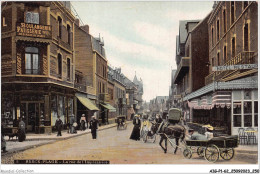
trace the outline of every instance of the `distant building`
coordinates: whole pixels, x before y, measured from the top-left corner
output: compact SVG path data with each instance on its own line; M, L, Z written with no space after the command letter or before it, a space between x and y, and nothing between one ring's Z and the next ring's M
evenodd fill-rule
M134 98L134 107L135 113L137 113L142 114L143 112L143 107L142 105L143 101L142 97L143 93L143 84L142 79L138 80L136 74L133 80L133 83L136 85L137 89L137 91L135 91Z
M127 118L128 120L132 119L134 115L137 112L134 109L134 105L139 103L138 102L138 101L134 99L134 97L137 93L137 87L131 80L126 77L125 76L126 92L127 108Z
M169 98L168 96L158 96L154 99L150 100L149 104L149 108L152 115L158 114L162 115L164 111L168 111L167 104L167 102Z

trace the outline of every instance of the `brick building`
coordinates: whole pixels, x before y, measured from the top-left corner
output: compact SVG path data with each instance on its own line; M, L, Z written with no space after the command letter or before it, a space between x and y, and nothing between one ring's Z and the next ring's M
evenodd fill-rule
M70 2L6 2L2 4L2 47L1 56L2 62L1 66L2 72L2 109L1 118L6 127L17 127L16 120L22 117L25 122L27 132L44 133L50 133L56 121L57 115L61 116L62 121L66 124L70 115L75 114L76 110L75 105L74 74L75 68L74 41L74 23L75 19L70 10Z
M245 127L258 127L258 77L257 75L258 69L256 68L258 63L258 28L257 24L258 18L258 3L254 1L219 1L214 7L208 21L209 45L209 74L205 79L205 86L185 97L189 104L189 108L208 110L207 112L208 118L199 113L196 118L192 118L194 122L207 123L225 128L227 134L238 135L238 128Z

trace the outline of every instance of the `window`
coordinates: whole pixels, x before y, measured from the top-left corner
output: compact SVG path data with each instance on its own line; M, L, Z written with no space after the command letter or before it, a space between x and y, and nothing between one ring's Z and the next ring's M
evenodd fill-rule
M217 66L220 66L220 55L218 51L217 56Z
M214 45L214 28L212 28L212 34L211 32L212 40L212 48Z
M235 7L235 2L233 1L231 1L231 26L234 22L235 18L235 10L234 5Z
M2 19L3 23L2 21L2 26L5 27L7 26L6 22L6 18L4 16Z
M70 73L71 75L70 70L71 72L70 67L71 65L70 60L71 59L67 58L67 79L70 80Z
M235 50L236 52L235 47L235 37L233 37L232 40L232 58L236 57L235 56Z
M215 66L214 58L212 58L212 66Z
M223 60L225 64L227 61L227 55L226 46L224 46L223 53Z
M224 10L223 13L223 28L225 34L226 32L226 10Z
M68 39L67 43L68 42L69 45L71 41L70 42L71 39L71 35L70 37L71 33L71 29L69 25L67 25L67 29Z
M244 103L244 126L247 127L252 127L252 103L251 101L247 101L245 102Z
M39 52L38 48L34 47L26 47L25 50L25 74L39 74Z
M219 41L220 33L220 31L219 20L217 22L217 41Z
M258 127L258 101L255 101L254 104L254 126L257 127Z
M248 24L247 22L244 26L244 51L249 51L249 49L248 45L249 39L248 34L249 36L248 28Z
M39 13L30 12L26 12L25 22L28 23L39 24Z
M248 5L248 1L244 1L243 4L243 9L245 9Z
M61 54L58 54L58 73L60 79L62 76L62 58Z
M62 21L61 17L58 17L58 37L61 38L62 36Z
M234 127L241 127L241 102L234 102L233 105L233 116L234 120L233 121Z

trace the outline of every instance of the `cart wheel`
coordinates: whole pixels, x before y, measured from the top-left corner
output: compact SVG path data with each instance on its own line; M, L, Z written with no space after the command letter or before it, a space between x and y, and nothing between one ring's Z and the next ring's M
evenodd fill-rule
M192 150L191 152L190 148L186 148L183 152L184 157L188 159L190 159L192 156Z
M232 148L222 148L224 149L220 149L220 156L225 160L231 160L234 156L234 149Z
M219 148L215 145L211 145L207 147L204 152L204 156L207 161L212 162L216 162L219 158Z
M147 134L146 132L143 136L143 140L145 144L147 141Z
M204 157L204 150L206 149L200 146L197 150L197 155L198 153L199 157Z

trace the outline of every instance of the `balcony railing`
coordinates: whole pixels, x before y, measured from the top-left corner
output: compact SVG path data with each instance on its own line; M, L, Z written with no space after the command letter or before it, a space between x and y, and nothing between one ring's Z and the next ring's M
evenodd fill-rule
M254 52L249 52L249 51L247 52L242 52L237 55L237 56L230 60L226 62L223 66L237 65L240 64L252 64L256 63L255 57L254 56ZM207 85L213 82L214 81L218 81L230 73L236 71L234 70L228 70L226 71L216 71L210 74L206 77L205 78L205 84Z

